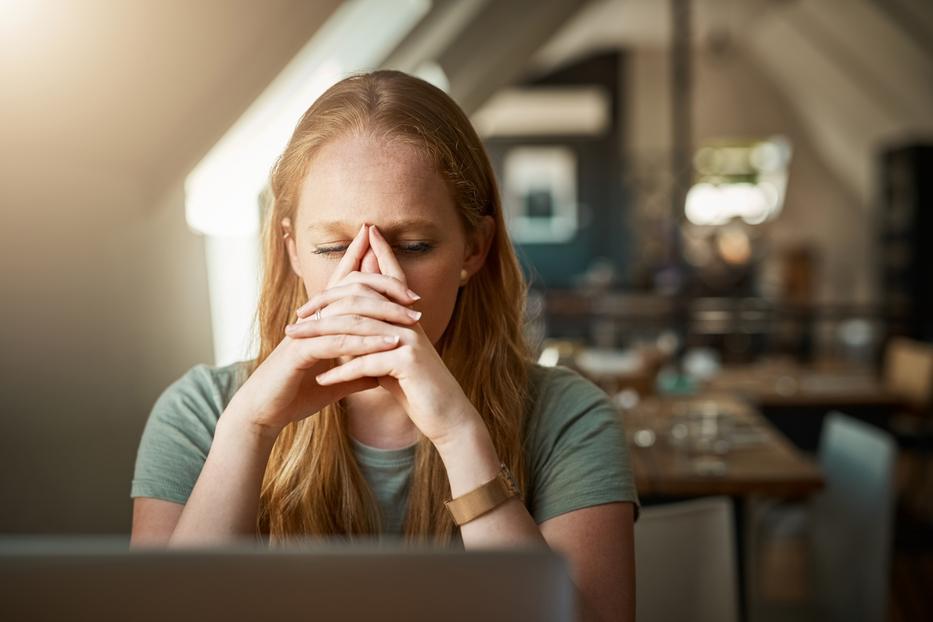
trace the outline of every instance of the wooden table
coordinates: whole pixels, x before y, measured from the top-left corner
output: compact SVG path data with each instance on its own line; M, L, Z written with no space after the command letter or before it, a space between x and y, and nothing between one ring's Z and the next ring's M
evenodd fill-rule
M869 368L829 362L803 365L787 360L770 360L740 367L726 367L707 383L706 390L727 393L741 397L750 403L799 448L809 451L817 451L825 416L832 411L839 411L884 429L888 426L890 417L903 411L908 406L902 397L889 390L880 376Z
M741 395L760 408L783 407L821 408L825 409L842 408L849 406L887 408L895 409L904 403L902 398L888 390L879 376L871 370L859 367L835 365L801 365L790 362L767 362L739 367L726 367L708 383L707 390Z
M641 497L690 497L712 495L744 496L755 495L788 498L803 497L822 488L823 478L819 465L811 458L799 450L749 404L733 396L718 394L707 394L699 397L681 398L650 398L623 416L637 488ZM687 417L686 412L698 408L711 408L731 419L733 446L722 454L699 453L677 443L675 428L683 425ZM654 435L654 443L646 446L651 439L651 431Z
M801 498L820 490L825 485L821 469L815 461L797 448L747 401L730 394L708 393L688 398L649 398L623 415L638 494L642 500L725 495L733 498L739 584L739 611L741 620L748 620L747 603L749 586L753 584L753 553L748 543L755 541L753 522L746 519L749 500L762 497ZM697 464L710 465L708 454L692 451L676 440L673 429L687 420L691 411L700 412L705 410L731 421L732 433L723 435L733 439L733 447L721 454L712 454L712 463L721 465L721 470L697 469ZM654 442L647 447L650 436L654 434Z

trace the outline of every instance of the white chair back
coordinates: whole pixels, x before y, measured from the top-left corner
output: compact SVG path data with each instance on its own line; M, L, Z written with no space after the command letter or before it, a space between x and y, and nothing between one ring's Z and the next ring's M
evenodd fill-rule
M820 456L827 487L813 502L811 510L812 591L820 620L856 622L880 622L886 618L889 581L894 503L894 475L896 448L893 438L884 430L836 412L827 415L821 437Z
M636 581L636 619L642 622L692 621L697 622L735 622L737 618L737 584L735 539L732 503L728 497L712 497L665 505L643 507L635 527Z

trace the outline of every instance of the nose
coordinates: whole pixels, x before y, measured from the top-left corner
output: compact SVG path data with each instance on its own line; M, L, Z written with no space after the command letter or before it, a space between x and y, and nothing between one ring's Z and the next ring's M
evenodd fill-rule
M361 263L360 272L379 274L379 268L377 259L372 249L369 249L362 259Z

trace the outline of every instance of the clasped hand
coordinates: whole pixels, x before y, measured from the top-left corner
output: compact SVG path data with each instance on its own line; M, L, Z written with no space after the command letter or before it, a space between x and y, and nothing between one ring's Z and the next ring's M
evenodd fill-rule
M297 312L299 320L286 328L286 335L307 353L307 363L315 364L320 356L335 359L341 364L314 376L319 387L334 387L372 379L392 394L421 432L436 445L446 441L479 422L479 416L418 322L421 313L407 307L419 298L408 288L406 277L390 246L375 226L364 225L349 246L331 277L325 290L313 296ZM378 265L378 272L361 272L361 265L370 248Z

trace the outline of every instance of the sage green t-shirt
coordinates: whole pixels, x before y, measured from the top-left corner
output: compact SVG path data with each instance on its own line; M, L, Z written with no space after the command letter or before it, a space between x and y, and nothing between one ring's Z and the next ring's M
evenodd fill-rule
M619 500L638 503L621 421L611 401L601 389L572 370L561 367L545 367L534 364L530 369L531 394L535 397L526 426L524 446L529 479L525 502L536 523L574 510ZM166 389L157 400L146 423L138 450L130 496L156 498L182 504L186 503L209 452L217 420L247 375L245 361L221 367L196 365ZM408 484L414 460L414 446L395 450L377 449L354 440L353 447L364 477L372 489L383 513L385 535L401 535L407 504Z

